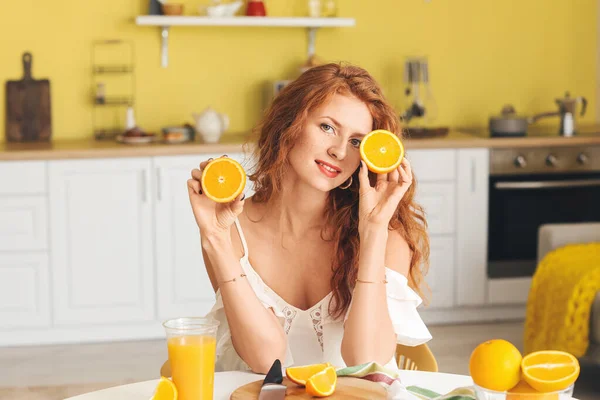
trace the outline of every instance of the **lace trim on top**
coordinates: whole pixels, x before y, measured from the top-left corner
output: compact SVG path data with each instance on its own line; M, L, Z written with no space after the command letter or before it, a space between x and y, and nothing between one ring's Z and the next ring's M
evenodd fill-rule
M323 336L322 313L322 306L315 309L310 312L310 316L312 321L313 328L315 332L322 351L323 351Z

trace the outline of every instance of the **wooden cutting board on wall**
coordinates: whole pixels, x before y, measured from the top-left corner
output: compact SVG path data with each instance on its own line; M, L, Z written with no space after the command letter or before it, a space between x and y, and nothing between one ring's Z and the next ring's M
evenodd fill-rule
M366 399L375 400L385 400L387 397L387 391L382 385L368 380L350 377L338 377L335 392L330 396L326 397L327 400L362 400ZM232 394L229 400L257 400L263 381L259 380L245 385L235 390ZM282 384L287 385L287 390L285 400L316 399L305 392L305 388L297 385L284 377Z
M50 84L48 79L35 80L32 76L31 69L33 60L31 53L27 52L22 55L23 69L23 78L19 80L10 80L6 82L5 101L6 106L5 125L6 141L13 142L50 141L52 132L51 123L51 107Z

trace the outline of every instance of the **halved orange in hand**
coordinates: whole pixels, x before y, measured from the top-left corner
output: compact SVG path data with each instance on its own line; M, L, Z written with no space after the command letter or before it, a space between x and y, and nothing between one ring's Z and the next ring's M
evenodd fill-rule
M332 366L328 367L309 378L306 384L306 393L312 396L319 397L324 397L329 396L333 394L335 390L337 381L337 376L335 368Z
M360 146L360 154L362 159L366 164L369 170L375 173L381 174L391 172L399 166L404 155L404 147L399 137L387 130L379 129L371 132L362 139Z
M212 161L204 168L201 179L202 191L207 197L216 202L223 203L230 202L240 195L244 189L246 182L246 174L240 163L230 158L222 157Z
M154 394L151 400L177 400L178 394L175 384L169 379L161 376L161 377L157 386Z
M580 372L580 366L577 358L567 352L559 351L546 350L531 353L524 357L521 364L521 368L524 380L532 387L540 392L550 392L563 390L567 388L577 380Z
M314 364L301 366L291 367L286 368L286 375L289 380L299 385L304 386L309 379L314 375L318 373L331 366L331 363L325 363L321 364Z

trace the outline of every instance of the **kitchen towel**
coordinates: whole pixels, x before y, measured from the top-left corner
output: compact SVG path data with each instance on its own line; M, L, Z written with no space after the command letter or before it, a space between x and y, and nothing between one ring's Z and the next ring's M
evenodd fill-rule
M381 384L386 388L388 395L388 400L475 400L475 395L472 387L458 388L444 395L416 386L405 387L401 382L398 371L383 366L375 362L371 362L355 366L347 367L336 370L337 376L347 376L365 379Z

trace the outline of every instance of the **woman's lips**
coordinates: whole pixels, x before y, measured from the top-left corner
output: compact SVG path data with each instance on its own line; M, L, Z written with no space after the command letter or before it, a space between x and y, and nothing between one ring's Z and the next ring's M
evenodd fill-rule
M317 160L316 163L323 174L330 178L334 178L337 177L340 173L340 171L336 170L332 167L328 165Z

